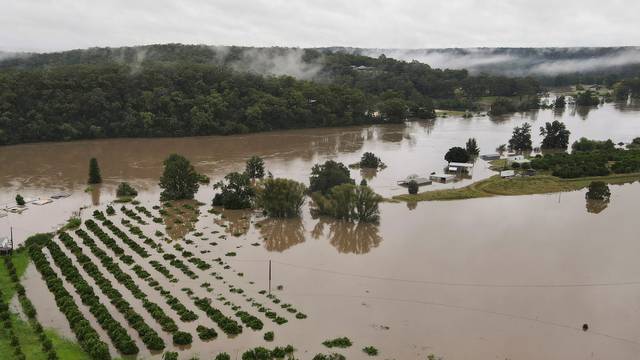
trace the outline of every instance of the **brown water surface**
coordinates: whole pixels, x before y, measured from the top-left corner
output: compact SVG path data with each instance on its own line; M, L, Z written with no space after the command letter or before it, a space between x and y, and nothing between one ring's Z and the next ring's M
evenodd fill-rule
M135 260L188 307L190 299L179 289L190 286L197 296L223 295L264 320L267 330L274 330L277 340L269 346L293 343L302 359L326 350L320 342L339 336L349 336L355 346L342 352L351 359L366 358L360 349L371 344L381 350L380 358L423 359L431 352L450 359L637 359L640 355L640 244L635 219L640 209L640 184L612 186L609 203L586 202L583 191L559 194L493 198L446 202L386 203L382 205L379 225L346 223L323 218L314 219L305 205L300 219L273 220L254 212L207 213L214 192L211 186L202 186L196 198L205 203L194 231L203 232L204 241L188 233L191 244L177 240L188 250L209 263L221 256L232 268L200 271L188 263L200 277L193 281L174 268L167 266L181 281L170 283L134 253ZM571 141L584 137L627 142L640 135L640 113L635 105L607 104L593 109L568 109L561 113L548 110L493 119L487 117L438 119L397 125L303 130L234 136L167 139L122 139L50 144L31 144L0 148L0 203L11 204L17 192L26 197L48 196L60 190L72 191L72 196L40 207L33 205L22 215L11 214L0 219L0 236L7 234L11 225L19 243L30 233L51 230L83 206L83 218L112 201L118 181L127 181L140 190L140 199L147 209L158 204L161 163L168 153L177 152L186 156L214 182L230 171L243 170L245 159L254 154L264 157L268 170L275 175L307 182L311 166L328 158L354 164L365 150L375 152L389 167L374 174L351 170L358 183L363 176L374 190L386 197L407 192L395 182L414 172L424 176L445 166L443 155L449 147L463 145L469 137L476 137L482 153L492 153L497 145L506 143L514 126L530 121L535 129L554 118L564 121L572 132ZM273 308L291 320L280 327L265 319L239 295L228 292L228 285L244 288L248 295L269 303L257 290L267 288L268 260L272 261L274 294L310 316L299 321L278 307ZM250 346L265 345L261 333L247 330L232 340L223 336L207 344L198 340L183 355L199 354L204 358L223 350L235 354ZM89 157L98 157L105 183L91 193L84 193ZM452 184L438 184L423 188L459 187L492 174L484 161L478 159L471 178ZM42 317L44 326L56 324L67 334L69 330L60 316ZM192 332L197 324L214 325L202 313L199 321L178 325ZM162 298L145 285L144 290L172 316ZM150 236L165 227L150 222L141 228ZM40 313L51 308L45 301L34 301ZM209 281L215 291L210 295L199 285ZM163 244L164 250L177 254L172 242ZM26 282L47 292L40 280ZM144 310L123 290L124 294L142 314ZM222 273L225 282L214 279L212 271ZM212 300L231 317L231 309ZM540 143L538 132L534 131L534 143ZM163 260L160 254L153 254L151 259ZM588 322L589 332L580 330ZM30 288L30 297L39 290ZM236 251L236 257L223 256Z

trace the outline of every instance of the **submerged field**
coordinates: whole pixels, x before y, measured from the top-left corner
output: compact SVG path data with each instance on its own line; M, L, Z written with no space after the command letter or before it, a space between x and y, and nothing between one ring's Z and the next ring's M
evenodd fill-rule
M351 175L358 183L364 178L373 189L388 199L408 192L396 182L414 172L422 176L444 169L447 149L475 136L483 153L493 152L496 146L507 141L514 126L530 121L535 129L547 121L560 118L572 132L571 141L582 136L628 142L640 133L637 108L627 104L607 104L587 111L568 108L563 114L548 110L499 118L454 116L398 125L305 130L235 136L168 139L125 139L25 145L1 148L0 203L13 204L16 192L35 199L66 190L73 195L43 206L29 205L27 212L0 217L0 236L8 235L11 226L18 245L36 232L54 232L79 210L83 225L40 243L34 255L45 279L25 250L12 256L16 272L59 359L66 352L78 354L106 346L110 357L160 359L165 352L177 352L179 359L211 359L225 351L233 359L258 346L287 353L293 346L295 359L313 359L316 354L341 353L349 359L425 359L432 353L445 359L636 358L638 354L637 288L639 247L630 217L637 212L640 187L635 174L609 178L611 201L593 204L585 200L586 179L564 181L546 176L508 180L496 179L489 163L478 160L471 176L454 183L423 186L419 191L445 198L475 198L462 201L398 201L382 203L379 224L353 223L312 216L307 201L298 219L269 219L258 212L221 210L210 205L214 194L211 184L200 188L194 202L161 204L157 185L165 156L173 151L183 154L214 183L231 171L243 170L246 159L254 154L262 157L273 175L308 183L311 166L330 158L351 165L367 150L379 156L388 167L373 173L352 168ZM12 327L27 358L46 359L42 340L24 313L14 285L0 260L0 284L11 313ZM98 157L105 183L85 193L88 157ZM124 180L139 190L138 204L115 204L115 187ZM84 333L95 332L98 341L83 350L75 334L79 323ZM78 308L60 311L54 294ZM0 341L0 354L14 354L10 341ZM268 293L270 260L272 297ZM533 131L534 143L541 141ZM524 194L529 196L488 196Z

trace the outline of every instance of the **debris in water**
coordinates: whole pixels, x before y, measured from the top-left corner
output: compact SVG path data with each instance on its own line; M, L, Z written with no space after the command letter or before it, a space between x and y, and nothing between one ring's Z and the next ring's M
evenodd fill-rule
M582 330L585 331L587 331L589 328L588 324L586 323L585 322L582 326Z

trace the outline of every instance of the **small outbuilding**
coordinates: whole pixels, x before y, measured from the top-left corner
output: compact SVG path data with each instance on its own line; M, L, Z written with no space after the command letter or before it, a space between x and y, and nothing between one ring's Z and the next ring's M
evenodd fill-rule
M501 171L500 174L501 178L511 178L515 176L515 171L513 170L503 170L505 171Z
M5 237L0 237L0 255L10 254L13 250L13 246L12 242L9 238Z
M497 160L501 158L500 154L496 153L492 153L494 154L485 154L480 156L481 159L487 161Z
M419 186L424 185L431 185L432 181L430 179L423 177L418 176L420 175L415 174L411 174L404 179L399 181L398 182L399 185L404 185L404 186L408 185L411 181L415 181Z
M451 182L455 180L456 176L452 174L446 174L442 173L442 174L435 173L430 175L430 180L442 183L447 183Z
M450 162L448 165L448 171L453 172L459 172L457 171L464 172L468 172L472 170L475 164L471 163Z

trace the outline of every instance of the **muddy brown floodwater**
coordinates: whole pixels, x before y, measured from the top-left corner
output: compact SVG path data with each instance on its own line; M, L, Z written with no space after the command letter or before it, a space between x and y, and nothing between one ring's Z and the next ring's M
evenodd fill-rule
M300 358L310 358L317 352L329 352L320 343L327 339L346 335L355 343L352 348L339 351L351 359L367 358L361 349L371 344L380 350L379 358L424 359L430 352L448 359L634 359L640 358L640 239L635 219L640 209L640 184L612 186L610 203L586 203L583 191L558 194L491 198L444 202L383 203L379 225L353 224L312 218L306 205L300 219L272 220L251 212L206 213L213 195L212 186L202 186L196 198L206 204L194 229L210 239L205 243L183 244L180 239L163 245L168 252L176 241L208 263L221 256L233 268L224 274L226 284L192 266L200 277L193 281L174 268L169 268L181 280L173 285L146 264L144 269L189 307L193 305L180 288L188 286L199 296L207 296L200 284L210 282L213 288L252 313L259 314L237 295L223 291L229 284L244 288L252 296L267 286L268 260L272 261L274 293L310 317L300 321L288 315L289 322L281 327L265 319L265 330L274 330L277 341L266 346L293 344ZM411 173L425 175L444 168L443 155L450 146L463 145L469 137L476 137L482 153L492 153L497 145L506 143L514 126L532 122L534 143L540 143L537 129L547 121L563 120L571 131L571 142L581 137L627 142L640 135L640 108L632 104L606 104L594 109L568 109L561 113L546 110L496 119L477 117L466 119L454 117L396 125L303 130L234 136L166 139L121 139L21 145L0 148L0 204L12 204L16 193L29 197L46 197L63 190L73 195L43 206L29 205L27 212L0 217L0 236L8 235L11 226L18 243L31 233L52 230L82 206L84 219L113 200L117 182L127 181L140 190L139 201L149 209L158 204L159 192L157 185L163 159L172 151L183 154L215 182L230 171L243 169L245 159L254 154L263 157L273 176L293 178L307 183L311 165L330 159L354 164L365 150L375 152L389 167L372 175L351 170L356 182L365 177L372 188L386 197L407 191L395 183ZM251 346L265 345L261 333L248 330L231 340L218 330L219 338L207 343L196 340L181 356L200 354L204 359L223 350L234 355ZM94 193L84 193L89 157L98 157L105 183ZM478 159L471 179L421 188L459 187L491 175L486 163ZM49 292L32 268L24 281L32 300L40 292ZM46 315L42 322L69 335L68 326L60 315ZM146 285L142 286L152 299L173 316L161 297ZM51 311L50 296L34 302L41 314ZM151 237L156 230L166 232L164 226L152 223L141 227ZM195 325L209 320L203 314L197 322L178 325L194 334ZM126 291L122 291L137 311L145 311ZM236 252L236 257L224 257L227 252ZM139 357L154 357L143 351ZM163 259L156 253L150 259Z

